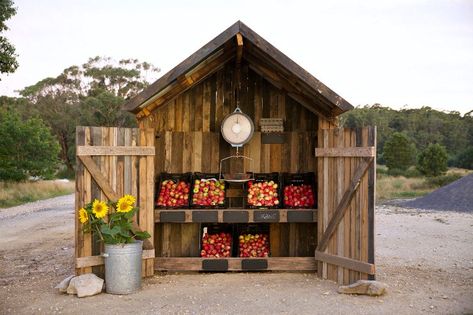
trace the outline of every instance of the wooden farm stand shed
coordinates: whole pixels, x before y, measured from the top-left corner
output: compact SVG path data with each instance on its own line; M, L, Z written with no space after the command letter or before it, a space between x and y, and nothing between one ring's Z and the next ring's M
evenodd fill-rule
M78 158L76 200L76 211L92 199L115 199L125 193L136 195L141 209L137 220L139 227L150 232L152 237L145 245L143 261L143 276L151 275L158 270L188 271L211 270L294 270L315 271L321 277L349 284L358 279L374 278L374 208L376 132L375 128L349 129L338 128L338 116L354 107L245 25L238 21L125 104L124 109L136 114L139 129L95 127L77 127L77 154ZM250 142L242 148L243 154L253 159L253 171L257 173L282 172L312 172L316 173L317 209L280 209L258 210L243 208L243 189L232 184L227 191L228 208L222 209L155 209L155 178L164 172L173 173L198 172L219 173L219 160L236 152L220 135L221 120L235 109L237 94L240 101L240 109L254 121L255 132ZM250 223L264 225L269 232L271 256L267 258L250 259L236 258L216 259L200 258L200 229L203 222L234 224ZM99 255L100 248L90 235L81 233L81 225L76 223L76 272L98 272L103 261ZM267 134L261 131L261 118L283 118L284 132L276 134ZM234 163L226 167L231 171L251 166Z

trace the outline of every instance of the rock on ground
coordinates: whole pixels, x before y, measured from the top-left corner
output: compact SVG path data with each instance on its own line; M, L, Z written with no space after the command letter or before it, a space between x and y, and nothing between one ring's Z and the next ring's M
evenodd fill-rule
M69 286L69 284L72 278L74 278L74 275L70 275L60 282L60 283L54 288L59 290L59 292L64 293L66 293Z
M363 280L359 280L351 285L345 286L340 286L338 289L338 293L350 294L354 294L374 296L380 296L386 293L386 284L377 281Z
M78 276L71 279L69 285L67 289L67 294L77 294L78 297L83 297L92 296L98 294L102 292L104 280L91 273Z

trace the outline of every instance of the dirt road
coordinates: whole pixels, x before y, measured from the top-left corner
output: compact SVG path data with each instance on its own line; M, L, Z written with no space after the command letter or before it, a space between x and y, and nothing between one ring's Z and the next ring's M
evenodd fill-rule
M377 298L341 295L336 293L337 286L334 282L321 280L312 274L296 273L163 274L146 279L141 292L127 296L101 295L83 299L57 293L53 288L58 282L73 272L73 232L74 228L73 199L71 195L24 206L0 210L0 314L85 314L120 314L124 313L145 314L237 314L250 313L273 314L417 314L421 313L450 314L462 314L473 313L473 214L421 211L390 206L378 206L376 220L376 253L378 280L388 283L389 293L385 296Z

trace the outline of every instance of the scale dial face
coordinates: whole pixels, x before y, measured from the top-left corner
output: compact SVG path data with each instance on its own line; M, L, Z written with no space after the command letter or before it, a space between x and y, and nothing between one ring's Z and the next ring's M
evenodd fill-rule
M243 145L248 142L251 138L253 134L254 130L254 125L250 117L237 109L235 112L225 117L222 123L221 128L221 132L224 139L233 146L239 147Z

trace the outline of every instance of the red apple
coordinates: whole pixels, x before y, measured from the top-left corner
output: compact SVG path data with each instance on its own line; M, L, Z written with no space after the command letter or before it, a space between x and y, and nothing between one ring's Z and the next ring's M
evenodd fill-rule
M267 235L263 234L244 234L239 236L239 257L269 257L269 243Z
M196 179L194 182L193 190L192 205L195 205L208 207L220 205L223 205L225 201L225 185L223 181L219 181L213 178L211 179Z
M201 257L211 257L215 258L222 257L231 257L231 251L232 237L230 233L221 232L219 233L209 234L205 234L202 236Z
M169 207L182 207L187 205L189 191L190 185L184 181L164 180L161 184L160 192L156 203L158 206Z
M292 208L308 208L315 206L313 190L311 185L305 185L307 184L299 185L295 185L291 184L291 185L284 187L284 206Z
M277 188L278 184L273 181L268 181L258 182L248 181L248 186L247 203L252 206L263 207L261 206L267 207L271 207L276 206L279 204Z

